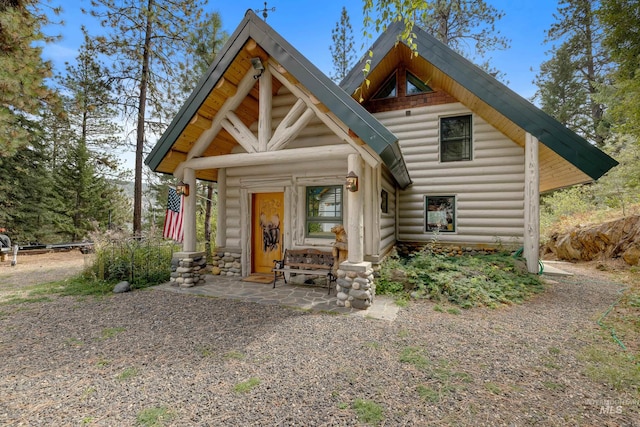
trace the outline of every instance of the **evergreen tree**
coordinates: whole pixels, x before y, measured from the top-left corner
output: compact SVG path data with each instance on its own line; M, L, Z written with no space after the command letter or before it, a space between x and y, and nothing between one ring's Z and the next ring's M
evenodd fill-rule
M181 105L193 90L201 77L205 74L213 60L228 38L228 33L222 30L222 19L219 13L215 12L210 14L206 14L193 31L189 33L188 37L190 49L185 54L183 60L179 62L179 72L178 81L180 83L174 96L174 105Z
M536 76L538 89L536 97L540 102L542 110L553 116L564 125L583 135L589 135L590 112L587 106L587 92L581 80L576 74L576 65L572 59L571 46L564 44L555 51L553 58L541 64L540 73Z
M503 50L509 48L509 40L499 34L495 27L496 22L504 17L504 12L499 10L482 0L432 0L430 10L418 16L417 23L445 44L460 53L471 58L483 58L489 50Z
M161 133L167 125L166 115L167 111L166 94L174 84L178 59L189 49L188 40L189 29L194 27L200 15L201 2L194 0L134 0L123 3L116 0L92 0L91 15L100 19L101 24L108 29L107 35L95 38L98 49L113 61L112 77L120 82L119 88L124 112L135 124L135 164L133 222L133 233L137 236L141 236L142 220L142 166L146 137L149 133Z
M86 147L88 154L100 172L112 174L117 168L117 162L113 154L113 150L117 149L121 144L122 127L114 122L117 115L115 107L117 102L113 95L114 84L107 68L97 59L98 55L94 41L89 38L85 30L85 42L81 47L75 64L66 63L66 72L64 76L59 76L58 80L67 97L65 108L70 125L77 138L81 139Z
M598 93L610 64L608 54L601 44L603 33L591 0L564 0L560 5L555 16L556 21L547 32L547 41L561 41L561 47L553 50L554 57L559 49L564 50L560 54L569 59L575 69L575 76L582 86L580 93L586 94L586 103L577 107L573 115L577 116L582 115L585 108L588 113L589 125L581 128L585 137L590 140L595 141L598 146L602 147L608 132L608 125L603 120L605 106L598 99ZM549 80L542 71L537 79Z
M112 107L114 101L111 96L111 84L105 69L95 58L95 50L90 40L86 39L80 51L75 65L67 64L65 77L59 79L61 88L65 94L63 98L67 113L66 119L57 125L51 127L57 131L50 133L52 144L56 149L58 161L52 164L56 199L53 211L57 214L56 221L57 230L63 239L75 241L86 237L88 233L98 227L106 229L109 222L109 213L121 206L119 190L113 182L107 180L104 174L113 172L115 162L106 150L116 142L115 136L120 132L120 128L113 122L114 111ZM58 142L60 137L64 137L64 142Z
M51 175L48 164L42 130L39 125L20 116L17 123L28 133L28 139L25 147L17 151L11 156L0 156L0 191L2 195L3 207L0 211L0 226L7 228L12 240L16 242L47 241L54 233L53 225L56 221L50 207L53 201L51 179Z
M36 43L51 40L42 33L41 27L49 22L47 18L41 11L36 0L1 0L0 5L0 157L11 155L17 150L30 144L31 140L28 127L23 126L24 120L40 114L44 104L55 101L55 97L43 81L51 75L51 64L42 60L41 49Z
M332 31L332 36L333 44L330 48L333 62L334 72L330 77L334 82L338 83L344 79L351 68L356 58L354 51L353 31L350 22L349 16L345 7L343 6L341 13L340 21L336 23L335 27Z
M608 115L615 121L616 129L620 132L634 136L640 142L640 84L640 9L637 0L602 0L599 16L604 26L604 43L616 65L610 76L613 84L608 95L611 100L608 110Z

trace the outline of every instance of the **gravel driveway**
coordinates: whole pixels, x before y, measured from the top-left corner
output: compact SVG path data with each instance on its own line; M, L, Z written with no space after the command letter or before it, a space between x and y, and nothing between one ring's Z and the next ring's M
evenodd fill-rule
M586 362L581 355L594 344L608 343L595 321L617 297L620 286L592 273L587 276L554 279L547 291L525 304L497 309L472 309L456 314L436 311L434 302L413 302L392 322L345 315L314 314L292 309L149 290L96 299L56 298L50 302L0 306L0 425L82 426L129 426L142 423L143 417L164 416L165 425L186 426L365 425L366 415L358 412L359 404L370 402L370 423L391 426L406 425L521 426L526 425L639 426L640 408L635 391L616 390L607 384L592 381L586 374Z

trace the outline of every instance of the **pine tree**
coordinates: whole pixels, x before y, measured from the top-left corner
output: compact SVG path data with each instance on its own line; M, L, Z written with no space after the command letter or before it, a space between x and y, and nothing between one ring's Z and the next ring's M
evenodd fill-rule
M135 125L135 164L133 222L133 234L140 237L142 229L142 164L147 135L151 133L161 133L167 125L167 94L175 83L174 78L178 68L176 63L184 52L189 49L187 36L199 19L201 8L201 2L194 0L134 0L124 3L114 0L92 0L91 15L100 19L101 24L108 29L108 35L96 37L97 48L113 61L112 76L120 82L119 90L122 100L123 110Z
M28 127L23 126L24 121L40 114L46 103L56 101L53 93L46 87L44 80L51 76L51 64L42 60L41 49L36 43L51 40L42 33L41 27L49 22L47 18L41 11L36 0L2 0L0 4L0 148L0 156L7 156L30 144L31 140Z
M330 48L333 62L334 72L330 77L334 82L338 83L344 79L351 68L356 58L354 51L353 31L350 22L349 16L345 7L343 6L341 13L340 21L336 23L335 27L332 31L332 36L333 44Z
M106 230L109 220L109 212L121 206L119 191L114 183L106 179L105 174L113 171L111 156L107 151L117 140L114 135L120 133L120 129L113 121L114 111L112 107L114 101L111 96L111 83L105 69L95 58L95 50L90 40L86 39L84 44L81 48L75 65L67 64L65 77L59 78L61 89L66 94L63 98L67 113L66 119L51 127L56 131L50 133L53 147L57 147L56 161L51 165L54 177L56 201L53 210L57 215L57 229L63 239L75 241L86 237L88 233L98 227ZM62 137L65 141L58 141Z
M539 100L542 110L553 116L564 125L584 135L589 134L590 112L587 106L587 92L576 72L576 67L571 54L571 46L564 44L555 50L555 55L547 61L541 64L540 71L536 78L538 89L535 97Z
M586 94L586 103L573 113L579 116L584 108L588 110L589 125L582 128L583 133L586 138L594 141L598 146L603 147L608 131L608 125L603 120L605 106L599 102L598 96L599 88L604 83L604 77L610 64L610 60L606 51L601 44L602 30L591 0L566 0L561 3L555 16L556 21L547 32L547 42L554 41L561 41L561 48L566 51L560 53L571 58L571 62L575 68L576 77L583 87L581 92ZM547 79L542 71L538 78ZM554 57L559 48L553 50Z
M503 50L509 48L509 41L496 30L495 23L504 17L504 12L499 10L482 0L433 0L429 2L431 6L429 11L418 16L418 23L439 40L460 53L470 57L483 57L488 51L497 50Z
M615 122L616 130L633 136L640 141L640 91L640 9L637 0L602 0L598 14L604 27L604 39L603 43L610 53L616 66L609 76L613 83L607 96L611 99L608 110L608 114Z

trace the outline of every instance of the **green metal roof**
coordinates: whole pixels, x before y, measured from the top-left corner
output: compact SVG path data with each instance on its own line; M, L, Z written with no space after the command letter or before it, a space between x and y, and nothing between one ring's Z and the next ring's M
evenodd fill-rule
M487 73L420 28L414 26L413 31L416 36L413 41L417 44L417 54L426 60L518 126L537 138L541 142L594 180L599 178L619 163L615 160L516 93ZM396 21L378 38L371 49L373 53L371 65L372 71L384 57L398 42L403 43L399 38L404 24ZM363 83L362 62L355 66L339 85L348 93L353 93Z
M236 56L242 49L247 40L251 38L266 52L278 62L335 115L379 155L401 188L406 188L411 182L397 138L370 113L326 76L269 26L249 10L242 21L227 42L197 86L145 160L145 164L155 171L165 156Z

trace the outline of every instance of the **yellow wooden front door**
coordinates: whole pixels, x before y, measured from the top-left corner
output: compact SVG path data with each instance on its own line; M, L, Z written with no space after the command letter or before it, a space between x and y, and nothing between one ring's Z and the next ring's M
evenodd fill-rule
M257 273L270 273L274 265L273 260L281 259L283 250L282 246L284 226L283 222L284 214L284 193L255 193L252 198L252 272Z

